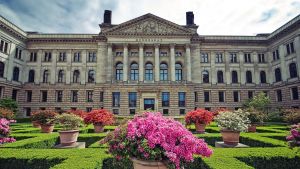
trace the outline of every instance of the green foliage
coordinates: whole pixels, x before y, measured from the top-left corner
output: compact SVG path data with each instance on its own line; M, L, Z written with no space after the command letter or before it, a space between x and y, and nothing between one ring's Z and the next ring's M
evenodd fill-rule
M295 124L300 123L300 109L284 109L283 111L283 115L284 121L285 121L291 124Z
M259 94L255 96L251 99L246 101L244 104L245 107L248 108L253 108L259 111L266 112L267 112L269 104L271 103L270 99L264 92L260 92Z
M1 99L0 102L0 107L9 109L13 111L15 115L16 114L18 113L18 105L16 101L10 98L3 98L5 99Z
M55 122L60 124L62 128L63 131L71 130L75 130L79 128L79 127L83 125L83 119L80 117L76 115L72 114L63 113L63 114L56 116L54 120Z
M43 169L50 168L55 165L60 163L64 160L62 159L55 158L53 159L35 159L37 158L29 159L23 159L17 158L19 159L12 157L14 158L0 158L1 169L10 169L14 168L31 169Z

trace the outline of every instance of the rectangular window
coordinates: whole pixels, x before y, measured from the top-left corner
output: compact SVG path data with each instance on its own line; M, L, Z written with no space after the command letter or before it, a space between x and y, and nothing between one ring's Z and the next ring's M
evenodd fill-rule
M81 53L79 52L75 52L73 56L73 62L80 62L81 60Z
M145 54L148 58L148 56L152 56L153 54L153 52L145 52Z
M163 115L168 115L169 113L169 109L163 109Z
M4 42L5 41L1 40L0 45L0 51L3 52L4 50Z
M8 44L9 43L5 42L4 51L4 53L8 53Z
M263 53L259 54L258 55L258 62L261 63L265 63L266 61L265 62L265 57Z
M293 87L292 89L291 87L292 96L292 100L298 100L299 99L298 88L299 87Z
M248 99L252 99L253 97L253 91L248 91Z
M72 90L71 92L71 96L72 102L78 102L78 91L76 90Z
M168 92L162 92L162 107L169 107L170 103L170 93Z
M185 98L186 100L185 96L186 98L186 93L184 92L179 92L178 95L178 106L181 107L185 107Z
M176 51L175 54L176 57L181 57L182 56L182 52L180 51Z
M17 48L15 49L15 53L14 57L17 58L18 58L19 49Z
M276 60L280 59L279 50L277 48L276 53Z
M290 43L286 45L287 55L289 55L295 52L294 49L294 45L292 41L291 43Z
M168 56L168 52L162 51L161 53L160 51L160 56Z
M113 92L112 95L112 106L115 107L120 107L120 92Z
M224 92L223 91L219 91L218 93L219 97L219 102L224 102L225 101Z
M184 115L185 113L185 109L180 109L180 113L179 111L180 115Z
M237 54L235 53L230 53L230 62L233 63L237 63Z
M62 102L63 98L63 91L61 90L57 90L56 93L56 102Z
M31 108L27 107L26 109L25 107L25 113L27 117L31 116Z
M204 63L208 63L209 61L208 57L208 53L201 53L201 62Z
M61 52L59 53L59 57L58 61L61 62L65 62L66 60L66 52Z
M234 91L233 94L233 98L234 102L239 102L239 92L238 91Z
M113 109L113 114L117 114L115 115L119 114L119 109Z
M27 102L31 102L32 100L32 92L33 91L30 90L26 91L26 100Z
M215 62L218 63L223 63L223 57L222 53L216 53L216 58Z
M92 111L92 107L86 107L86 112L91 112Z
M30 62L36 62L37 60L37 52L31 52L30 55Z
M18 59L22 59L22 50L20 48L18 55Z
M210 92L208 91L204 91L204 102L210 102Z
M212 109L209 107L205 107L205 110L210 111Z
M278 90L276 91L277 95L277 100L278 102L282 102L282 91L280 90Z
M3 98L4 87L0 86L0 98Z
M130 92L129 91L128 96L129 107L136 107L137 99L137 93L135 92Z
M198 93L196 92L194 92L194 102L198 102Z
M130 115L134 115L136 111L135 109L131 109L129 110L130 114Z
M13 89L12 92L12 99L16 101L17 101L18 90L17 89Z
M47 102L47 96L48 92L46 91L41 91L41 102Z
M116 54L116 56L123 56L123 52L119 51L117 51Z
M45 52L44 58L44 62L51 62L52 55L51 52Z
M131 52L131 56L138 56L138 52Z
M93 102L93 91L86 91L86 101L89 102Z
M251 54L249 53L245 53L244 56L245 63L251 63Z
M96 62L96 52L89 52L88 55L88 62Z
M103 102L104 100L104 92L100 92L100 102Z

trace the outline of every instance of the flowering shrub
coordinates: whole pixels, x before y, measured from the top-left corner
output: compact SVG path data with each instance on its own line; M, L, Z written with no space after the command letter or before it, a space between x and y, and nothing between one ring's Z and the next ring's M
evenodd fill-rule
M290 131L290 135L286 137L287 141L289 141L289 146L292 148L298 146L299 148L300 144L300 124L296 125L293 125L291 130Z
M73 109L67 111L64 113L72 114L76 115L82 118L83 120L86 116L87 114L88 113L82 110L71 110Z
M248 117L250 121L251 124L262 123L263 123L263 121L267 119L267 113L264 112L259 110L252 107L251 107L246 110L249 112L249 116Z
M8 143L13 142L17 141L13 138L9 137L10 132L10 128L9 126L11 122L16 122L13 120L8 120L4 118L0 118L0 144Z
M170 166L174 168L174 166L178 169L185 163L193 161L193 154L196 154L208 157L212 154L212 150L206 144L203 139L198 139L180 123L171 119L164 118L160 113L147 112L139 116L135 116L133 120L128 121L128 123L118 127L114 132L110 134L103 140L100 143L108 142L109 146L109 152L113 154L118 159L132 157L144 160L166 161Z
M85 118L84 117L84 121L86 124L103 125L110 125L114 123L114 115L110 112L104 109L100 109L96 110L92 110L89 114L88 112Z
M80 117L74 114L70 114L64 113L55 117L55 122L59 123L62 127L62 131L75 130L76 130L82 125L83 119Z
M300 123L300 109L295 109L295 108L293 109L284 109L283 111L283 115L284 121L285 121L291 124L295 124Z
M213 119L213 113L211 113L211 112L204 109L198 109L187 113L186 117L185 115L185 121L187 125L188 123L188 125L193 123L206 124L206 125L210 123Z
M236 131L246 131L248 128L249 121L248 117L249 113L247 112L245 112L240 109L236 111L226 111L221 113L215 117L215 121L217 122L219 127L222 129L224 129Z
M0 107L0 118L13 119L14 115L13 111L9 109Z
M33 112L31 116L32 121L36 121L41 125L53 125L55 123L54 120L55 118L58 114L55 112L48 110L39 110L41 111Z
M220 113L223 112L228 111L230 111L225 108L217 108L217 109L213 111L213 115L216 116Z

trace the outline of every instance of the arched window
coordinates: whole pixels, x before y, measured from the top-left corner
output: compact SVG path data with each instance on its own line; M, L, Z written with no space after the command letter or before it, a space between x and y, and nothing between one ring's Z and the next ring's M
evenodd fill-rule
M121 81L119 80L123 80L123 63L120 62L116 64L116 80Z
M217 82L220 83L224 83L223 72L224 71L218 71L217 74Z
M80 71L78 70L74 70L73 75L73 83L79 83L80 81Z
M206 70L205 69L202 73L202 79L203 83L209 83L209 72Z
M88 75L88 83L94 83L95 81L95 71L93 70L89 70Z
M280 68L276 68L275 71L275 81L277 82L282 81L281 72Z
M251 71L246 71L246 83L252 83L252 75Z
M168 80L168 65L165 63L161 63L160 66L160 79L161 81L165 81Z
M232 83L238 83L238 76L237 71L233 70L235 71L232 71Z
M182 65L180 63L176 63L175 66L175 77L176 81L181 81L182 79Z
M261 71L260 74L260 79L261 83L266 83L266 75L265 71Z
M153 79L153 67L152 63L146 63L145 68L145 80L148 81L152 81Z
M48 83L49 79L49 74L50 76L49 70L45 70L43 74L43 83Z
M28 81L29 83L33 83L35 78L35 71L34 70L30 70L29 72Z
M134 62L134 63L131 64L130 69L130 79L134 81L137 81L139 77L139 75L138 64Z
M59 70L58 75L58 83L63 83L64 81L64 70Z
M289 66L290 78L296 78L298 76L297 73L297 68L295 63L291 63Z
M19 81L19 68L18 67L14 67L13 72L13 81Z
M4 77L5 64L2 62L0 62L0 77Z

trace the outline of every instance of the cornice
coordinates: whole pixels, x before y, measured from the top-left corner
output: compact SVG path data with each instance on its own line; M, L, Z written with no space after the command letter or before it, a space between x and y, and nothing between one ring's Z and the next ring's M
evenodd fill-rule
M18 39L22 41L25 41L27 37L27 33L9 21L0 15L0 29L1 29L12 35Z

